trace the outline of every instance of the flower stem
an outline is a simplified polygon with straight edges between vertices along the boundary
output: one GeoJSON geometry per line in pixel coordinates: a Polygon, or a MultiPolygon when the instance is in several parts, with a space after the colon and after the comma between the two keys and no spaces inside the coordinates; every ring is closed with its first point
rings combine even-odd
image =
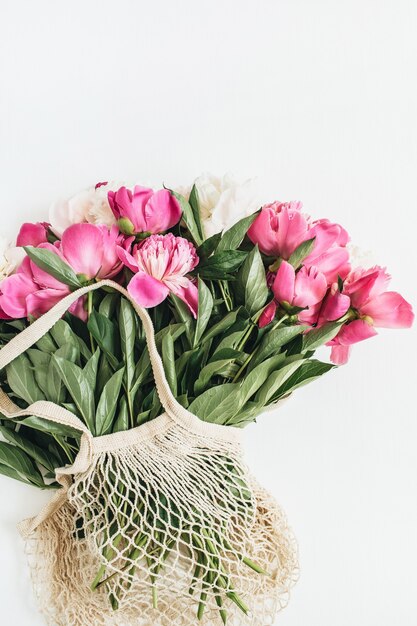
{"type": "MultiPolygon", "coordinates": [[[[87,308],[88,318],[89,320],[93,310],[93,292],[89,291],[87,295],[87,308]]],[[[92,332],[89,333],[90,339],[91,350],[94,354],[95,348],[95,346],[93,337],[91,333],[92,332]]]]}

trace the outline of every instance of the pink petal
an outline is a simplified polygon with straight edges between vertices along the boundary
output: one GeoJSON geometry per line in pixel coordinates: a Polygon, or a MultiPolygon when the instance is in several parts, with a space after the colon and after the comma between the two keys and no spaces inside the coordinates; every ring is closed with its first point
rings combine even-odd
{"type": "Polygon", "coordinates": [[[80,297],[74,304],[73,303],[69,309],[70,313],[84,321],[87,321],[88,317],[88,313],[85,304],[85,297],[80,297]]]}
{"type": "Polygon", "coordinates": [[[101,253],[102,255],[102,263],[98,275],[98,279],[112,278],[118,273],[119,273],[122,267],[122,263],[117,252],[117,247],[120,242],[122,242],[122,238],[119,233],[117,225],[112,226],[110,229],[103,225],[97,226],[101,231],[102,237],[101,253]]]}
{"type": "Polygon", "coordinates": [[[294,294],[293,304],[296,306],[304,307],[316,304],[324,298],[327,290],[327,281],[325,276],[314,267],[308,268],[304,266],[297,272],[295,279],[294,294]]]}
{"type": "Polygon", "coordinates": [[[153,234],[160,233],[167,230],[177,224],[181,217],[181,210],[178,200],[167,190],[163,189],[154,193],[147,203],[144,212],[146,225],[145,230],[153,234]]]}
{"type": "Polygon", "coordinates": [[[361,313],[371,317],[375,326],[389,328],[410,328],[414,319],[414,314],[411,306],[398,292],[385,292],[376,297],[371,299],[366,305],[361,308],[361,313]]]}
{"type": "Polygon", "coordinates": [[[273,299],[266,307],[260,316],[258,324],[260,328],[262,328],[266,326],[272,322],[275,316],[276,311],[277,307],[276,303],[273,299]]]}
{"type": "Polygon", "coordinates": [[[37,287],[30,277],[22,273],[18,273],[3,280],[1,284],[0,306],[6,315],[16,319],[26,317],[28,316],[27,297],[38,288],[37,287]]]}
{"type": "Polygon", "coordinates": [[[347,363],[350,355],[351,346],[334,345],[332,346],[330,359],[334,364],[339,365],[343,365],[347,363]]]}
{"type": "Polygon", "coordinates": [[[117,253],[119,257],[123,264],[136,273],[138,270],[138,264],[134,257],[125,249],[120,246],[117,246],[117,253]]]}
{"type": "Polygon", "coordinates": [[[324,301],[323,305],[320,312],[320,318],[323,322],[328,321],[333,321],[337,320],[347,313],[350,307],[350,300],[349,296],[341,293],[337,290],[333,294],[330,292],[324,301]]]}
{"type": "Polygon", "coordinates": [[[46,228],[44,223],[24,223],[21,227],[17,239],[16,244],[18,247],[23,246],[32,246],[37,247],[39,244],[47,242],[46,228]]]}
{"type": "Polygon", "coordinates": [[[272,288],[275,298],[279,302],[287,302],[291,305],[293,303],[295,282],[295,271],[292,265],[286,261],[283,260],[276,274],[272,288]]]}
{"type": "Polygon", "coordinates": [[[187,283],[186,286],[182,286],[172,285],[172,292],[187,304],[195,319],[197,317],[198,307],[198,290],[197,286],[188,279],[184,277],[183,281],[187,283]]]}
{"type": "Polygon", "coordinates": [[[168,287],[162,282],[143,272],[138,272],[131,280],[128,286],[128,291],[134,300],[141,306],[148,308],[156,306],[166,299],[169,293],[168,287]]]}
{"type": "Polygon", "coordinates": [[[287,260],[297,247],[304,241],[309,238],[308,227],[306,219],[300,211],[285,207],[281,211],[277,216],[278,220],[277,238],[280,255],[287,260]]]}
{"type": "Polygon", "coordinates": [[[62,236],[61,250],[67,262],[77,274],[83,274],[89,279],[96,277],[103,263],[103,236],[99,227],[92,224],[84,223],[79,224],[75,224],[66,229],[62,236]]]}
{"type": "Polygon", "coordinates": [[[318,268],[326,277],[329,284],[337,281],[339,275],[343,280],[350,271],[349,252],[346,248],[337,246],[330,249],[317,257],[311,255],[305,259],[304,264],[308,266],[311,264],[318,268]]]}
{"type": "Polygon", "coordinates": [[[275,230],[272,225],[272,221],[277,219],[273,209],[267,208],[263,208],[260,213],[254,221],[248,231],[248,236],[253,243],[258,245],[261,252],[270,256],[276,257],[280,256],[280,251],[275,230]]]}
{"type": "Polygon", "coordinates": [[[320,321],[318,318],[320,312],[321,306],[321,302],[316,303],[318,304],[311,305],[306,309],[298,313],[298,318],[301,324],[306,324],[311,325],[315,324],[320,327],[320,321]]]}
{"type": "Polygon", "coordinates": [[[335,341],[340,344],[345,346],[349,346],[377,335],[377,332],[373,326],[364,320],[358,319],[344,325],[338,334],[335,341]]]}
{"type": "Polygon", "coordinates": [[[65,288],[61,290],[55,289],[43,289],[30,294],[27,298],[27,304],[28,314],[37,318],[48,311],[58,302],[68,294],[70,290],[65,288]]]}
{"type": "MultiPolygon", "coordinates": [[[[334,245],[338,244],[342,228],[337,224],[332,223],[327,220],[321,220],[314,223],[313,227],[309,231],[309,238],[315,237],[314,247],[306,261],[307,264],[315,264],[315,259],[317,258],[327,251],[334,245]]],[[[346,238],[342,237],[342,241],[346,238]]]]}

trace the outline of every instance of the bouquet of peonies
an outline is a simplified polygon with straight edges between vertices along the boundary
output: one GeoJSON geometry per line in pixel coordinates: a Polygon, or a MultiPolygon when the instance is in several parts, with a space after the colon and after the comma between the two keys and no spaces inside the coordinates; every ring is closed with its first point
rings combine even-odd
{"type": "Polygon", "coordinates": [[[242,459],[239,429],[254,421],[262,411],[348,359],[352,344],[375,335],[377,327],[409,327],[414,317],[410,305],[396,292],[387,291],[389,276],[382,267],[352,268],[346,230],[331,221],[310,219],[298,202],[266,204],[260,208],[250,185],[203,175],[189,191],[154,190],[137,185],[133,189],[103,183],[51,208],[50,222],[22,225],[15,246],[4,251],[0,287],[0,473],[41,488],[55,490],[52,500],[36,517],[20,524],[27,541],[35,588],[48,623],[63,625],[133,625],[250,624],[261,626],[273,623],[277,610],[283,606],[297,573],[296,547],[282,510],[249,473],[242,459]],[[331,346],[331,364],[315,359],[315,351],[324,344],[331,346]]]}

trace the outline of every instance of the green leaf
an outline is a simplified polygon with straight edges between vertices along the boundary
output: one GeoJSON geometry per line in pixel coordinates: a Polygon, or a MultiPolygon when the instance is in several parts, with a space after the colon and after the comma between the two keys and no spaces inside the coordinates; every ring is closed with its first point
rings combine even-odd
{"type": "Polygon", "coordinates": [[[6,465],[4,465],[0,463],[0,474],[12,479],[17,480],[24,483],[24,484],[28,484],[33,485],[30,481],[13,469],[6,465]]]}
{"type": "Polygon", "coordinates": [[[222,385],[210,388],[191,402],[189,409],[192,413],[204,421],[220,424],[226,423],[239,409],[236,405],[236,385],[232,383],[227,383],[222,385]]]}
{"type": "Polygon", "coordinates": [[[261,407],[267,406],[276,393],[291,375],[304,363],[303,359],[299,359],[281,367],[279,370],[272,372],[257,393],[256,400],[261,407]]]}
{"type": "Polygon", "coordinates": [[[217,247],[217,252],[236,249],[240,246],[250,227],[260,212],[258,210],[257,212],[240,220],[229,229],[223,233],[222,237],[217,247]]]}
{"type": "Polygon", "coordinates": [[[172,190],[168,189],[173,196],[177,199],[180,205],[182,212],[182,217],[195,243],[199,246],[202,242],[202,237],[200,234],[194,215],[193,209],[187,200],[180,194],[172,190]]]}
{"type": "Polygon", "coordinates": [[[319,328],[311,330],[303,336],[303,345],[302,347],[303,351],[311,350],[315,350],[322,345],[326,343],[335,337],[338,333],[343,323],[341,322],[331,322],[326,324],[319,328]]]}
{"type": "Polygon", "coordinates": [[[170,295],[170,299],[174,305],[176,313],[176,317],[184,326],[188,342],[192,344],[193,329],[195,325],[194,319],[188,306],[185,302],[172,293],[170,295]]]}
{"type": "Polygon", "coordinates": [[[17,432],[5,427],[0,426],[0,431],[5,439],[10,443],[22,450],[31,458],[49,471],[54,472],[55,470],[54,459],[44,450],[30,441],[30,440],[22,436],[17,432]]]}
{"type": "Polygon", "coordinates": [[[247,252],[236,250],[230,250],[217,253],[217,252],[208,258],[201,261],[195,269],[193,273],[198,275],[203,278],[214,280],[234,280],[235,276],[232,274],[240,267],[247,256],[247,252]]]}
{"type": "MultiPolygon", "coordinates": [[[[54,361],[50,358],[48,363],[47,370],[46,390],[45,393],[48,400],[57,404],[62,404],[65,400],[66,393],[59,375],[56,369],[54,361]]],[[[75,362],[77,354],[76,348],[71,344],[65,344],[55,351],[55,355],[71,362],[75,362]]]]}
{"type": "Polygon", "coordinates": [[[75,439],[80,438],[81,434],[80,431],[72,427],[60,424],[35,416],[30,416],[25,418],[18,423],[29,428],[32,428],[41,432],[56,436],[75,438],[75,439]]]}
{"type": "Polygon", "coordinates": [[[56,351],[57,347],[50,334],[49,332],[42,337],[38,341],[35,345],[35,347],[42,351],[47,353],[52,354],[56,351]]]}
{"type": "Polygon", "coordinates": [[[118,300],[120,299],[120,295],[117,293],[107,293],[99,305],[99,313],[107,318],[112,319],[115,315],[117,307],[118,300]]]}
{"type": "Polygon", "coordinates": [[[112,426],[115,415],[124,374],[124,368],[115,373],[105,385],[98,404],[96,412],[95,427],[96,435],[100,436],[110,433],[112,430],[112,426]]]}
{"type": "Polygon", "coordinates": [[[102,351],[106,353],[108,359],[113,369],[117,369],[119,367],[120,343],[118,330],[115,324],[105,316],[93,310],[90,316],[87,324],[89,331],[102,351]]]}
{"type": "Polygon", "coordinates": [[[214,304],[212,295],[210,290],[200,278],[198,278],[198,312],[194,336],[193,347],[197,346],[210,320],[214,304]]]}
{"type": "Polygon", "coordinates": [[[309,361],[305,361],[284,383],[278,390],[274,397],[276,399],[291,392],[300,387],[314,380],[336,367],[335,365],[321,362],[317,360],[311,360],[309,361]]]}
{"type": "Polygon", "coordinates": [[[213,354],[209,360],[209,362],[213,362],[221,360],[240,360],[248,356],[247,354],[241,351],[239,351],[229,347],[222,347],[221,349],[217,349],[213,354]]]}
{"type": "Polygon", "coordinates": [[[63,320],[59,320],[51,329],[50,333],[58,347],[70,344],[76,352],[76,356],[72,360],[79,365],[80,355],[81,353],[87,361],[91,356],[91,352],[81,337],[80,337],[74,332],[69,324],[63,320]]]}
{"type": "Polygon", "coordinates": [[[135,369],[135,343],[137,331],[137,317],[135,312],[129,301],[122,297],[120,301],[119,318],[119,326],[122,354],[125,367],[128,394],[133,384],[135,369]]]}
{"type": "Polygon", "coordinates": [[[194,184],[191,190],[189,198],[189,204],[191,207],[193,214],[194,220],[196,224],[199,235],[204,240],[204,231],[203,226],[201,220],[201,214],[199,205],[198,190],[195,184],[194,184]]]}
{"type": "Polygon", "coordinates": [[[31,246],[24,246],[24,249],[29,257],[38,267],[64,284],[74,289],[79,289],[82,285],[72,268],[61,259],[58,254],[44,248],[35,248],[31,246]]]}
{"type": "Polygon", "coordinates": [[[33,371],[36,382],[43,393],[48,398],[48,367],[51,360],[51,356],[49,354],[36,349],[31,348],[26,351],[26,353],[33,367],[33,371]]]}
{"type": "Polygon", "coordinates": [[[265,270],[262,259],[257,246],[255,246],[247,257],[238,274],[236,289],[238,295],[241,299],[250,315],[257,313],[264,305],[268,297],[269,291],[267,286],[265,270]]]}
{"type": "Polygon", "coordinates": [[[33,484],[42,487],[45,485],[41,474],[39,470],[28,455],[14,445],[0,441],[0,465],[5,466],[13,470],[33,484]]]}
{"type": "Polygon", "coordinates": [[[301,243],[295,250],[291,255],[287,261],[295,268],[293,269],[298,269],[302,264],[305,259],[306,259],[313,249],[315,244],[315,237],[307,240],[301,243]]]}
{"type": "Polygon", "coordinates": [[[212,377],[214,376],[221,375],[221,373],[227,371],[234,359],[226,358],[228,359],[219,360],[209,363],[201,369],[199,376],[194,385],[194,392],[195,396],[200,395],[206,389],[209,384],[212,377]]]}
{"type": "Polygon", "coordinates": [[[97,378],[100,358],[101,354],[99,349],[97,348],[94,353],[87,362],[83,369],[83,373],[90,387],[94,390],[96,390],[97,384],[97,378]]]}
{"type": "Polygon", "coordinates": [[[209,328],[209,330],[203,335],[202,340],[205,342],[215,337],[220,334],[225,333],[237,320],[242,315],[242,311],[240,307],[235,310],[230,312],[224,316],[221,320],[209,328]]]}
{"type": "Polygon", "coordinates": [[[239,390],[239,410],[258,390],[279,365],[282,363],[283,357],[282,353],[271,357],[263,361],[245,376],[239,390]]]}
{"type": "Polygon", "coordinates": [[[264,335],[257,351],[251,364],[252,368],[256,365],[264,360],[272,354],[279,352],[282,347],[292,340],[292,339],[306,330],[307,326],[297,325],[299,326],[283,326],[273,329],[264,335]]]}
{"type": "Polygon", "coordinates": [[[33,370],[29,359],[26,354],[22,354],[12,361],[6,368],[7,381],[11,389],[17,397],[22,399],[29,404],[45,399],[44,395],[36,382],[33,370]]]}
{"type": "Polygon", "coordinates": [[[216,233],[208,238],[197,248],[197,253],[200,260],[204,260],[211,256],[211,255],[216,249],[221,239],[221,233],[216,233]]]}
{"type": "Polygon", "coordinates": [[[120,432],[125,431],[129,429],[129,413],[127,401],[126,397],[122,396],[119,405],[119,409],[113,428],[113,432],[120,432]]]}
{"type": "Polygon", "coordinates": [[[162,341],[162,359],[165,373],[168,383],[173,394],[175,397],[177,394],[177,379],[175,367],[175,359],[174,342],[171,333],[166,333],[162,341]]]}
{"type": "Polygon", "coordinates": [[[82,369],[76,365],[65,360],[60,357],[53,356],[55,366],[60,376],[63,383],[67,389],[85,423],[93,434],[95,434],[95,426],[94,422],[95,410],[94,391],[84,374],[82,369]]]}

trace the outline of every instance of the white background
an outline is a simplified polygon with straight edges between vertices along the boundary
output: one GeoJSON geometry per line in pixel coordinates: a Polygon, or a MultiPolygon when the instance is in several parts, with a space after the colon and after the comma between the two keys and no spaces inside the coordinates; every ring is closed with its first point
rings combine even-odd
{"type": "MultiPolygon", "coordinates": [[[[114,1],[0,0],[1,128],[0,166],[2,234],[12,237],[23,219],[45,219],[50,201],[104,179],[154,180],[172,185],[186,183],[205,170],[258,176],[270,199],[301,199],[310,213],[343,223],[359,246],[373,251],[376,261],[386,264],[394,277],[393,286],[416,305],[416,145],[417,7],[415,0],[308,0],[114,1]]],[[[380,336],[356,347],[350,363],[296,394],[281,410],[266,416],[248,430],[247,449],[252,468],[285,508],[299,541],[302,575],[287,609],[276,619],[280,626],[413,626],[417,619],[417,504],[416,335],[416,331],[382,331],[380,336]]],[[[41,626],[43,620],[36,615],[16,522],[39,509],[46,495],[0,477],[0,622],[12,626],[41,626]]]]}

